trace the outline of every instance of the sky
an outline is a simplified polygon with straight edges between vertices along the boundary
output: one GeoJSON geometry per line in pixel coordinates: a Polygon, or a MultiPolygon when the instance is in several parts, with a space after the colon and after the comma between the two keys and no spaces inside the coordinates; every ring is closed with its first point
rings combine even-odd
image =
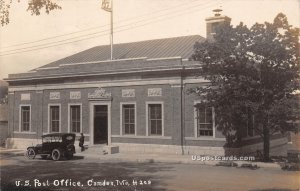
{"type": "MultiPolygon", "coordinates": [[[[54,0],[63,8],[60,10],[56,10],[47,15],[43,10],[40,16],[32,16],[27,10],[27,0],[19,1],[12,1],[10,12],[10,22],[7,26],[0,27],[0,79],[7,78],[9,74],[26,72],[49,63],[95,46],[109,44],[110,22],[110,13],[101,9],[101,0],[54,0]]],[[[222,14],[232,18],[231,24],[235,26],[241,22],[250,27],[255,23],[272,22],[278,13],[282,12],[287,16],[289,23],[295,27],[300,27],[300,0],[113,0],[114,43],[121,43],[180,36],[195,35],[200,35],[206,38],[206,29],[205,18],[213,16],[212,10],[218,8],[224,9],[222,14]]]]}

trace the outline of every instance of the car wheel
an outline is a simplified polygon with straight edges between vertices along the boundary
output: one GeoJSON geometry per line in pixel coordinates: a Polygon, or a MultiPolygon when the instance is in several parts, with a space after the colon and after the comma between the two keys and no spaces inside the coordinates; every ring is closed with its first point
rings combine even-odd
{"type": "Polygon", "coordinates": [[[31,148],[27,149],[27,151],[25,152],[25,156],[30,159],[34,159],[36,155],[36,153],[33,148],[31,148]]]}
{"type": "Polygon", "coordinates": [[[66,154],[66,159],[70,160],[71,159],[73,158],[73,154],[69,153],[71,154],[66,154]]]}
{"type": "Polygon", "coordinates": [[[52,155],[51,155],[53,160],[55,161],[60,160],[61,156],[61,151],[59,149],[55,149],[52,151],[52,155]]]}

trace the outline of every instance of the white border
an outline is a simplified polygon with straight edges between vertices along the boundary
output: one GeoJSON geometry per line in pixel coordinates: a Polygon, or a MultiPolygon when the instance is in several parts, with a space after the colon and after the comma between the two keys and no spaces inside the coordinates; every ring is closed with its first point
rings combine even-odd
{"type": "Polygon", "coordinates": [[[99,105],[104,105],[108,106],[108,139],[108,145],[111,145],[111,101],[92,101],[89,103],[90,111],[90,117],[89,121],[90,127],[89,126],[90,132],[90,139],[89,141],[90,145],[94,145],[94,106],[99,105]]]}
{"type": "Polygon", "coordinates": [[[215,134],[216,134],[215,121],[215,116],[214,107],[212,107],[212,118],[213,132],[213,136],[202,136],[198,137],[197,134],[197,107],[196,109],[195,105],[202,102],[198,100],[196,101],[194,101],[194,106],[193,104],[194,112],[194,139],[201,140],[203,140],[216,139],[215,134]]]}
{"type": "Polygon", "coordinates": [[[19,129],[18,133],[28,133],[30,134],[35,132],[31,132],[32,128],[31,130],[32,120],[32,115],[31,108],[31,104],[20,104],[19,107],[19,129]],[[22,131],[21,124],[22,123],[21,118],[21,108],[24,106],[29,106],[30,111],[29,115],[30,113],[29,119],[30,117],[29,122],[29,130],[27,131],[22,131]]]}
{"type": "Polygon", "coordinates": [[[137,136],[137,111],[136,102],[132,101],[134,102],[120,102],[120,135],[123,136],[137,136]],[[126,134],[124,133],[123,135],[123,105],[134,105],[135,113],[134,111],[135,115],[135,134],[126,134]]]}
{"type": "MultiPolygon", "coordinates": [[[[51,132],[50,129],[50,107],[53,106],[59,106],[59,132],[61,132],[61,120],[62,122],[61,113],[61,104],[59,103],[51,103],[49,104],[48,105],[48,133],[52,133],[52,130],[51,132]]],[[[55,132],[54,132],[53,133],[57,133],[55,132]]]]}
{"type": "MultiPolygon", "coordinates": [[[[71,129],[70,125],[71,127],[70,119],[71,121],[70,116],[70,107],[73,106],[80,106],[80,131],[78,134],[76,131],[76,133],[77,135],[81,133],[83,133],[82,124],[82,103],[68,103],[68,131],[70,134],[71,130],[71,129]]],[[[71,132],[74,133],[75,133],[75,132],[71,132]]]]}
{"type": "Polygon", "coordinates": [[[155,137],[153,138],[158,137],[164,136],[164,118],[165,120],[164,111],[164,102],[162,101],[146,101],[146,136],[155,137]],[[162,106],[162,135],[149,135],[149,125],[148,127],[149,123],[148,125],[149,118],[148,113],[149,108],[149,104],[161,104],[162,106]]]}

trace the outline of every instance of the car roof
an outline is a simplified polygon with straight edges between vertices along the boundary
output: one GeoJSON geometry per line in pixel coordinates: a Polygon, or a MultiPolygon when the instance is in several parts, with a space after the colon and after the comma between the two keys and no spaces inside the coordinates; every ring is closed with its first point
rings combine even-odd
{"type": "Polygon", "coordinates": [[[69,135],[74,136],[76,135],[73,133],[51,133],[49,134],[43,135],[42,138],[47,137],[58,137],[56,136],[61,137],[65,135],[69,135]]]}

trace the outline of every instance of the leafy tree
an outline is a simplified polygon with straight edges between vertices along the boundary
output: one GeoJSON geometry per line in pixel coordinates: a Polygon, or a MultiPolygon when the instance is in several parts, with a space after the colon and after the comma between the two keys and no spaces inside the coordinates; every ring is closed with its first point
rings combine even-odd
{"type": "MultiPolygon", "coordinates": [[[[40,15],[42,9],[45,9],[45,11],[48,15],[50,12],[51,11],[57,9],[61,9],[61,7],[52,0],[29,0],[28,2],[28,6],[27,11],[30,11],[32,15],[40,15]]],[[[9,11],[12,3],[13,3],[13,0],[0,0],[0,16],[1,26],[7,25],[10,21],[9,17],[10,13],[9,11]]],[[[20,0],[16,0],[19,2],[20,2],[20,0]]]]}
{"type": "Polygon", "coordinates": [[[264,161],[269,161],[270,136],[276,132],[284,133],[288,131],[296,131],[297,129],[295,124],[291,122],[296,120],[297,116],[294,105],[298,103],[296,98],[295,91],[299,89],[300,60],[299,57],[299,29],[289,25],[286,16],[280,12],[276,17],[272,23],[256,24],[249,28],[241,23],[235,27],[228,24],[219,25],[213,40],[195,44],[192,59],[203,63],[200,75],[211,82],[210,85],[191,89],[191,92],[196,93],[203,101],[199,105],[208,104],[215,108],[217,128],[223,132],[227,139],[227,147],[241,146],[242,133],[246,131],[249,115],[254,117],[255,121],[254,131],[262,137],[264,144],[264,161]]]}
{"type": "Polygon", "coordinates": [[[8,102],[8,83],[2,80],[0,80],[0,105],[3,104],[7,104],[8,102]]]}

